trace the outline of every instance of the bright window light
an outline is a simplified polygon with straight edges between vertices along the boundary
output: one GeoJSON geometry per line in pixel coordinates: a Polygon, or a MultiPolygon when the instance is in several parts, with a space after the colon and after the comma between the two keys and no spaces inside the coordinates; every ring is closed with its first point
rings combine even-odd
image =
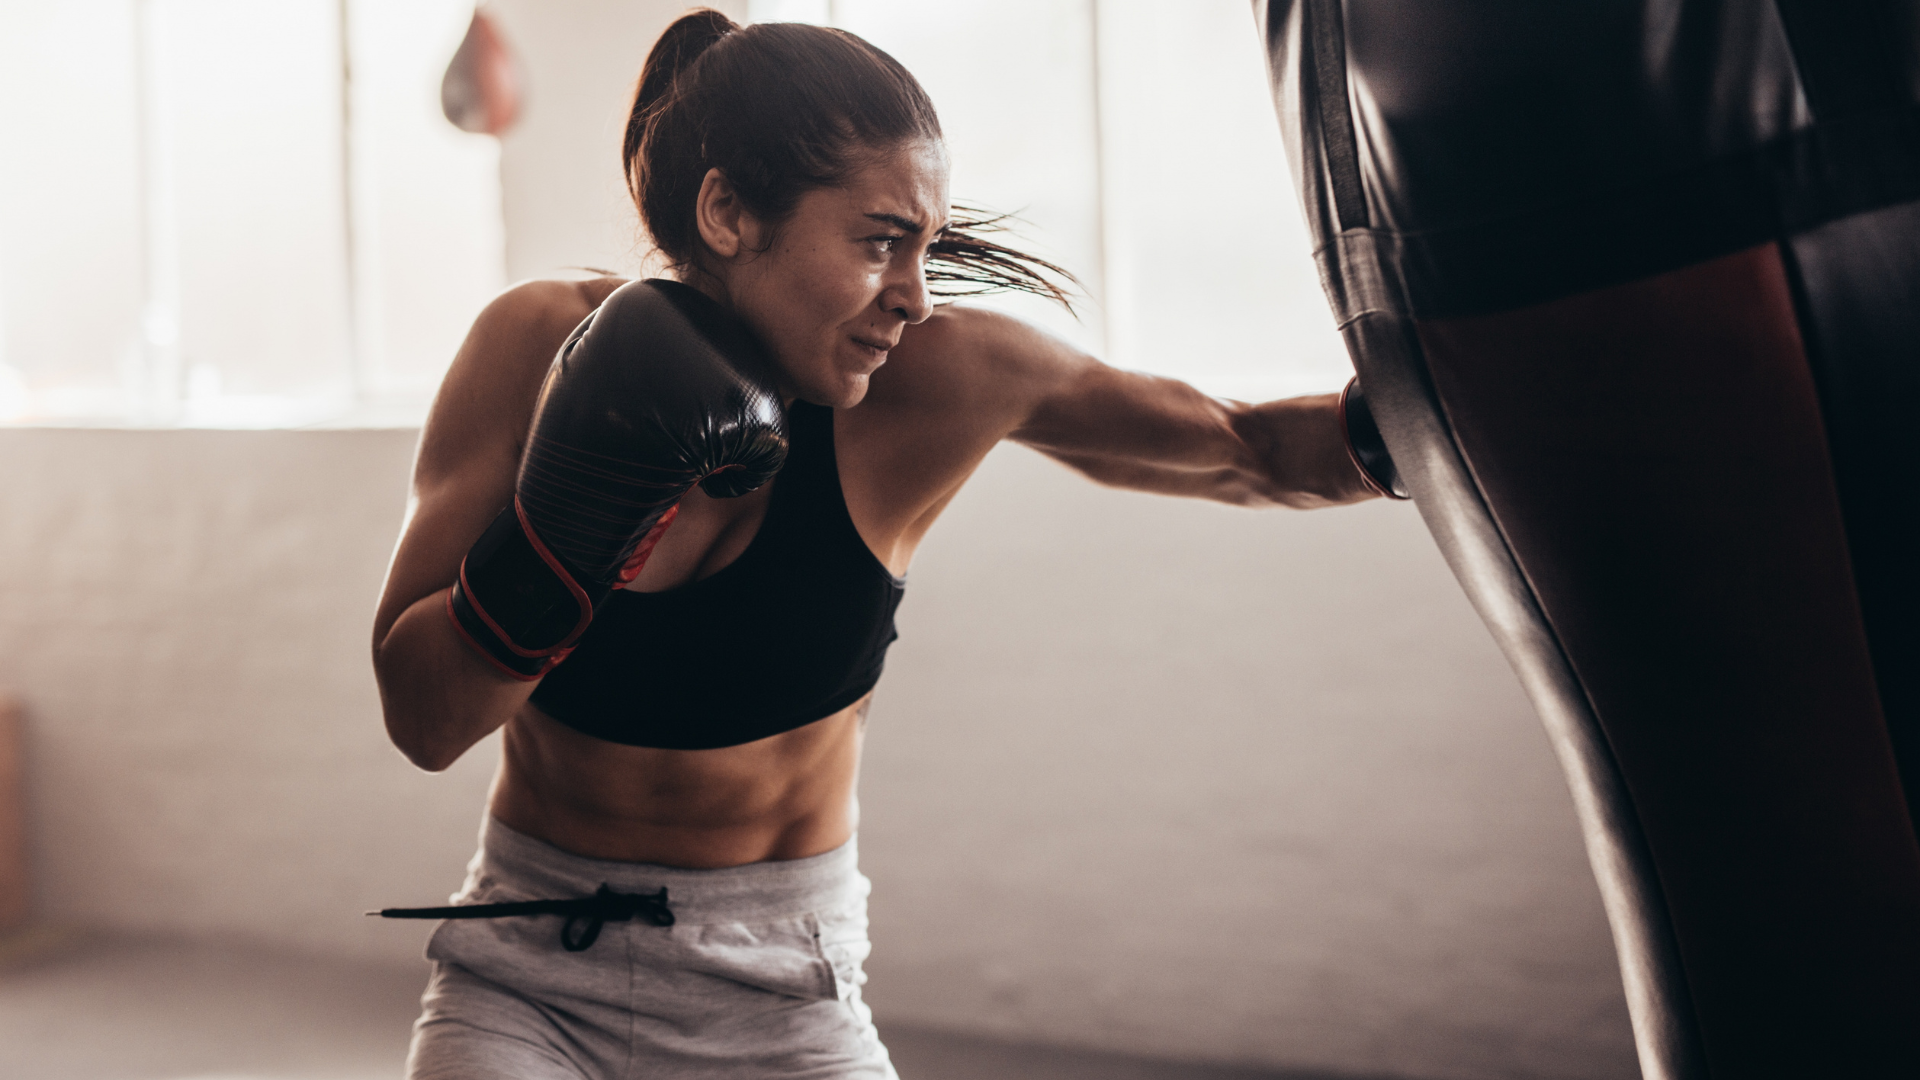
{"type": "Polygon", "coordinates": [[[804,22],[819,25],[832,25],[834,21],[834,0],[748,0],[748,22],[804,22]]]}
{"type": "Polygon", "coordinates": [[[467,322],[503,280],[496,142],[454,130],[439,117],[438,80],[472,13],[471,3],[421,0],[67,0],[9,8],[0,50],[0,133],[10,152],[0,163],[0,422],[254,427],[417,420],[467,322]]]}
{"type": "MultiPolygon", "coordinates": [[[[457,131],[439,115],[438,82],[474,11],[467,0],[64,0],[9,7],[0,47],[0,371],[0,423],[249,426],[416,422],[473,316],[505,284],[498,141],[457,131]]],[[[1222,396],[1259,398],[1338,387],[1349,369],[1316,280],[1269,100],[1260,43],[1244,0],[1148,4],[1118,0],[749,0],[749,18],[835,24],[867,37],[917,73],[939,107],[952,152],[956,199],[1019,215],[1021,244],[1077,273],[1088,291],[1077,318],[1028,296],[990,299],[1123,366],[1176,376],[1222,396]]]]}

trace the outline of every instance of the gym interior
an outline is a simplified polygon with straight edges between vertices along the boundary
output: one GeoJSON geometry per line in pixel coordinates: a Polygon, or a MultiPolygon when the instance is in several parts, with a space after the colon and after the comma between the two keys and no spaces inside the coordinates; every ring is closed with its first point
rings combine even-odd
{"type": "MultiPolygon", "coordinates": [[[[399,1076],[425,970],[426,925],[365,918],[371,908],[442,903],[459,884],[497,757],[497,735],[440,775],[417,771],[388,742],[368,661],[368,625],[406,505],[408,472],[427,401],[475,310],[511,281],[649,268],[615,151],[637,66],[680,0],[489,0],[482,9],[510,58],[518,111],[497,135],[456,130],[439,93],[476,10],[462,0],[79,0],[7,8],[0,60],[0,694],[0,1074],[46,1080],[367,1080],[399,1076]]],[[[1415,1080],[1619,1080],[1640,1074],[1620,965],[1561,763],[1513,671],[1411,505],[1381,501],[1329,512],[1250,511],[1095,488],[1029,449],[996,449],[921,551],[865,749],[859,840],[873,891],[869,1002],[903,1076],[1415,1080]]],[[[1018,298],[989,298],[1112,361],[1246,400],[1339,389],[1350,373],[1289,175],[1260,38],[1244,0],[717,0],[735,19],[829,21],[892,51],[928,85],[949,137],[956,199],[1019,215],[1019,235],[1080,276],[1086,296],[1072,315],[1018,298]]]]}

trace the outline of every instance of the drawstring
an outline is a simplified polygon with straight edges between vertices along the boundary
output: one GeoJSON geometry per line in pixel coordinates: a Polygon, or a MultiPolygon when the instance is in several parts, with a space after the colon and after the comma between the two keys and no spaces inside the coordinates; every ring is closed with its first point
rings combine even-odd
{"type": "Polygon", "coordinates": [[[592,897],[561,900],[540,900],[425,908],[392,908],[366,912],[370,916],[406,919],[468,919],[553,914],[567,916],[561,931],[562,946],[569,952],[583,952],[595,942],[606,922],[627,922],[637,917],[655,927],[673,926],[675,918],[667,903],[667,889],[663,887],[653,894],[616,893],[604,882],[592,897]]]}

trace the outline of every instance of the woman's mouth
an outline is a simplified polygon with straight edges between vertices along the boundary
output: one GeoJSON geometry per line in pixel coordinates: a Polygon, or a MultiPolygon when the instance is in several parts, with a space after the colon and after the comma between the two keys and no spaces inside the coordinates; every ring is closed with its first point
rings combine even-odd
{"type": "Polygon", "coordinates": [[[884,362],[889,352],[895,343],[856,335],[850,339],[877,363],[884,362]]]}

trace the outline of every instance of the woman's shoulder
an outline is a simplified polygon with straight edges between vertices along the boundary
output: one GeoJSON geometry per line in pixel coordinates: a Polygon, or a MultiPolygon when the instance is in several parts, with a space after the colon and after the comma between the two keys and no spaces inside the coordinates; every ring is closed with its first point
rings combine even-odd
{"type": "Polygon", "coordinates": [[[514,284],[496,296],[479,314],[450,371],[449,378],[460,379],[523,381],[527,373],[536,371],[543,375],[564,338],[626,279],[614,277],[599,277],[585,280],[534,279],[514,284]]]}
{"type": "Polygon", "coordinates": [[[903,331],[902,346],[909,348],[987,347],[1036,332],[1037,328],[1023,319],[979,304],[957,301],[937,305],[929,317],[921,323],[908,325],[903,331]]]}
{"type": "Polygon", "coordinates": [[[850,506],[879,504],[896,508],[920,529],[999,441],[1017,430],[1067,380],[1077,365],[1092,362],[1081,352],[1026,320],[981,306],[959,303],[940,306],[926,321],[907,328],[887,362],[871,378],[867,398],[836,423],[836,438],[843,436],[842,475],[850,506]]]}
{"type": "Polygon", "coordinates": [[[1023,385],[1050,381],[1063,367],[1085,360],[1085,354],[1064,340],[1015,315],[972,304],[954,303],[940,305],[926,321],[906,327],[889,361],[875,377],[875,390],[884,382],[890,392],[913,397],[928,396],[954,403],[982,393],[1003,398],[1023,385]]]}
{"type": "Polygon", "coordinates": [[[583,280],[536,279],[517,283],[497,295],[479,314],[449,368],[427,417],[421,449],[421,464],[424,471],[452,470],[466,463],[491,457],[515,461],[540,388],[557,350],[574,327],[626,279],[601,277],[583,280]]]}
{"type": "Polygon", "coordinates": [[[536,332],[563,325],[569,331],[603,302],[608,295],[630,279],[613,276],[600,276],[586,279],[530,279],[513,284],[496,296],[482,311],[476,324],[491,324],[500,329],[522,329],[536,332]]]}
{"type": "Polygon", "coordinates": [[[982,364],[1019,366],[1050,352],[1070,346],[1033,323],[1019,317],[984,306],[962,302],[941,304],[926,321],[905,327],[896,355],[911,357],[921,366],[978,370],[982,364]]]}

